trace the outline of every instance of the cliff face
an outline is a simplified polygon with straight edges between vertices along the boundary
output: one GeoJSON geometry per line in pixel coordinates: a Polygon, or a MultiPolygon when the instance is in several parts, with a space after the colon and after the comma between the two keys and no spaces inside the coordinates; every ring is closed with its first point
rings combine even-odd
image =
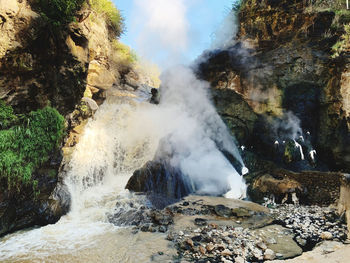
{"type": "Polygon", "coordinates": [[[64,114],[73,109],[76,103],[81,97],[85,88],[84,80],[87,74],[87,61],[81,61],[73,55],[65,41],[74,32],[56,29],[55,32],[31,7],[27,1],[11,1],[0,1],[0,15],[3,21],[1,26],[0,75],[0,98],[4,100],[19,112],[27,112],[50,104],[64,114]]]}
{"type": "Polygon", "coordinates": [[[329,3],[328,9],[306,1],[246,0],[239,9],[239,32],[236,45],[225,50],[218,50],[205,55],[209,59],[200,66],[200,75],[212,83],[214,99],[219,111],[226,120],[240,144],[245,146],[260,157],[291,169],[310,169],[314,168],[349,171],[350,165],[349,129],[350,125],[349,106],[349,81],[350,51],[348,45],[343,45],[341,51],[337,53],[334,48],[346,38],[346,26],[350,21],[350,14],[340,6],[334,6],[334,1],[329,3]],[[283,149],[283,158],[276,157],[276,141],[281,145],[283,140],[298,139],[301,134],[307,142],[302,147],[311,164],[296,164],[288,154],[288,150],[283,149]],[[317,164],[311,162],[309,153],[312,149],[316,150],[318,160],[317,164]],[[239,104],[244,105],[245,110],[241,111],[234,108],[239,104]]]}
{"type": "Polygon", "coordinates": [[[24,0],[0,0],[0,99],[5,103],[13,108],[16,114],[26,114],[32,111],[48,106],[55,108],[65,117],[67,133],[60,149],[53,151],[47,162],[37,169],[32,175],[38,182],[38,187],[35,194],[31,186],[25,187],[19,192],[8,191],[5,186],[6,180],[1,173],[0,201],[0,235],[25,227],[56,222],[69,208],[69,195],[60,182],[58,171],[62,164],[62,158],[67,161],[74,146],[77,142],[85,124],[105,98],[105,92],[113,86],[123,88],[136,86],[141,82],[151,84],[151,81],[145,78],[135,69],[130,57],[130,49],[117,41],[116,36],[121,33],[110,26],[104,14],[98,12],[88,5],[83,5],[82,9],[76,13],[74,22],[57,26],[50,24],[41,13],[36,1],[24,0]]]}

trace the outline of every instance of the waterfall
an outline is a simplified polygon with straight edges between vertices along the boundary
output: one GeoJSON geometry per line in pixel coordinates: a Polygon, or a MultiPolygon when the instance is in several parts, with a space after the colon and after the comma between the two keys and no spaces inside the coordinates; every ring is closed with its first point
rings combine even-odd
{"type": "MultiPolygon", "coordinates": [[[[225,197],[236,198],[245,196],[246,187],[241,175],[237,172],[221,151],[224,151],[235,157],[243,168],[242,173],[248,172],[227,129],[210,101],[209,83],[198,80],[189,68],[181,67],[162,76],[161,103],[158,105],[150,104],[145,93],[151,93],[144,87],[134,92],[112,89],[108,91],[106,100],[97,110],[93,118],[89,120],[66,168],[67,172],[64,182],[68,187],[72,199],[71,211],[56,224],[9,235],[0,241],[0,261],[5,262],[22,262],[16,259],[52,262],[64,262],[74,260],[76,256],[80,259],[85,257],[87,262],[97,262],[102,258],[115,253],[115,247],[107,244],[119,244],[115,262],[133,262],[139,258],[138,262],[143,262],[159,249],[159,244],[165,244],[164,237],[154,236],[147,238],[158,238],[151,246],[130,234],[130,230],[123,230],[108,222],[108,215],[116,211],[116,203],[140,201],[140,197],[136,197],[123,188],[132,174],[159,153],[159,142],[166,143],[174,150],[170,161],[194,182],[198,187],[198,192],[202,194],[218,194],[224,185],[229,191],[225,197]],[[139,246],[144,253],[132,254],[128,249],[130,242],[135,247],[139,246]],[[120,261],[120,258],[129,258],[120,261]]],[[[110,258],[106,258],[106,262],[110,262],[110,258]]]]}
{"type": "Polygon", "coordinates": [[[68,173],[65,180],[72,197],[72,206],[70,215],[81,216],[98,207],[101,215],[94,211],[93,215],[102,217],[106,214],[108,207],[104,204],[105,209],[100,209],[103,200],[122,191],[132,173],[157,155],[162,154],[158,146],[160,141],[167,146],[166,149],[172,149],[171,153],[163,153],[171,159],[167,160],[175,167],[178,167],[197,187],[197,191],[202,194],[221,194],[223,189],[227,188],[230,192],[225,197],[238,198],[245,196],[245,184],[243,180],[220,150],[224,150],[236,158],[243,168],[242,173],[248,173],[235,145],[225,125],[210,102],[209,84],[196,78],[191,69],[180,65],[162,74],[161,103],[157,105],[148,103],[147,98],[142,99],[138,94],[145,94],[142,89],[135,92],[123,92],[116,90],[109,90],[108,98],[96,113],[93,119],[89,121],[70,161],[68,173]]]}

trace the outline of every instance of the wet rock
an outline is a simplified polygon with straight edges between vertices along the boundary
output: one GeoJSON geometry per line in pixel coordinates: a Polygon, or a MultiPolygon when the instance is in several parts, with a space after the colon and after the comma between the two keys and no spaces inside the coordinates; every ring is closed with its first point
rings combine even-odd
{"type": "Polygon", "coordinates": [[[248,210],[244,208],[239,207],[241,208],[236,208],[231,210],[233,216],[238,217],[250,217],[251,215],[251,211],[248,210]]]}
{"type": "Polygon", "coordinates": [[[214,209],[215,209],[215,213],[219,216],[224,217],[230,217],[232,216],[232,212],[231,209],[225,206],[220,204],[221,205],[216,205],[214,209]]]}
{"type": "Polygon", "coordinates": [[[163,226],[159,226],[158,231],[162,233],[165,233],[167,231],[167,227],[162,225],[163,226]]]}
{"type": "Polygon", "coordinates": [[[293,232],[279,225],[271,225],[254,231],[255,234],[261,236],[265,240],[272,238],[276,239],[276,244],[267,244],[267,248],[273,250],[276,254],[279,253],[283,255],[283,258],[291,258],[302,254],[302,249],[296,244],[294,240],[293,241],[294,236],[293,232]]]}
{"type": "MultiPolygon", "coordinates": [[[[157,194],[161,197],[171,200],[169,201],[179,199],[193,192],[193,189],[190,188],[186,178],[179,169],[173,167],[166,162],[160,161],[151,161],[153,162],[148,162],[145,166],[135,172],[129,180],[125,188],[134,192],[153,193],[157,194]]],[[[155,200],[160,200],[163,198],[158,198],[155,200]]]]}
{"type": "Polygon", "coordinates": [[[166,210],[156,211],[158,210],[150,212],[150,216],[152,220],[155,224],[168,226],[169,225],[173,223],[173,215],[171,211],[167,209],[166,210]]]}
{"type": "Polygon", "coordinates": [[[206,219],[200,218],[195,218],[195,225],[200,226],[204,226],[208,224],[206,219]]]}

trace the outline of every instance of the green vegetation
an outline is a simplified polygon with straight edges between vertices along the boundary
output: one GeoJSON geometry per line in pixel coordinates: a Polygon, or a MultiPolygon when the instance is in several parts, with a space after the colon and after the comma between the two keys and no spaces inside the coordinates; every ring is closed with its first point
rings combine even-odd
{"type": "Polygon", "coordinates": [[[32,186],[34,191],[39,183],[31,176],[37,168],[48,160],[49,156],[58,146],[63,136],[64,126],[64,119],[55,109],[48,107],[34,111],[25,116],[23,114],[21,121],[9,128],[9,123],[19,119],[13,112],[12,108],[1,102],[0,113],[0,121],[2,128],[0,131],[0,179],[3,186],[7,186],[7,190],[20,192],[25,186],[32,186]]]}
{"type": "Polygon", "coordinates": [[[340,39],[332,48],[333,53],[333,57],[335,57],[339,56],[342,52],[348,48],[350,48],[350,23],[344,26],[344,33],[340,38],[340,39]]]}
{"type": "Polygon", "coordinates": [[[113,47],[112,54],[112,61],[113,61],[117,64],[122,67],[129,67],[137,62],[137,56],[135,52],[128,46],[115,39],[115,40],[112,41],[112,49],[113,47]]]}
{"type": "Polygon", "coordinates": [[[0,129],[6,129],[9,127],[18,120],[17,116],[14,113],[12,107],[11,107],[7,105],[2,101],[0,99],[0,129]]]}
{"type": "Polygon", "coordinates": [[[88,8],[92,9],[95,13],[103,15],[106,19],[107,23],[110,28],[116,35],[118,37],[124,32],[125,28],[123,17],[112,1],[108,0],[32,0],[35,6],[39,11],[41,16],[51,25],[55,27],[63,26],[75,21],[76,12],[83,8],[88,8]]]}
{"type": "Polygon", "coordinates": [[[90,0],[90,3],[91,7],[96,13],[104,15],[106,17],[108,25],[111,27],[114,32],[116,32],[118,38],[125,30],[124,20],[120,12],[116,7],[112,1],[108,0],[90,0]]]}
{"type": "Polygon", "coordinates": [[[40,13],[43,18],[48,21],[51,25],[56,26],[60,26],[65,25],[75,20],[75,15],[77,11],[81,8],[85,0],[35,0],[36,3],[40,10],[40,13]]]}

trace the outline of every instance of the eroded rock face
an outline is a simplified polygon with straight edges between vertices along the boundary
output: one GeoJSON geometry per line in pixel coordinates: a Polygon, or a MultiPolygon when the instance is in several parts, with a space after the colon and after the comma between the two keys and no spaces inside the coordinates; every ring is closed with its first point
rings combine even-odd
{"type": "MultiPolygon", "coordinates": [[[[348,51],[344,51],[337,59],[332,58],[331,46],[341,37],[336,33],[330,33],[335,13],[327,11],[318,11],[304,1],[260,1],[248,0],[243,2],[239,14],[239,32],[236,44],[226,50],[217,50],[204,54],[198,72],[201,77],[211,82],[213,90],[213,100],[218,110],[236,137],[240,145],[244,145],[261,158],[271,160],[281,166],[295,170],[326,169],[319,163],[326,164],[328,169],[346,171],[350,169],[349,162],[349,124],[347,99],[348,95],[348,51]],[[304,138],[310,133],[309,142],[317,153],[318,162],[314,163],[294,165],[283,160],[276,160],[273,150],[275,140],[281,145],[286,140],[276,128],[288,114],[293,114],[288,124],[300,127],[304,138]]],[[[305,158],[311,152],[305,148],[305,158]]],[[[287,135],[292,139],[298,139],[293,135],[287,135]]]]}
{"type": "Polygon", "coordinates": [[[56,223],[60,218],[60,217],[68,212],[70,204],[70,197],[67,190],[59,184],[57,187],[58,179],[57,172],[60,162],[56,160],[61,157],[55,155],[49,160],[48,164],[36,171],[33,176],[38,182],[38,186],[34,194],[32,187],[23,188],[20,194],[6,191],[0,191],[0,236],[17,230],[35,225],[44,225],[56,223]]]}
{"type": "Polygon", "coordinates": [[[296,172],[280,169],[275,169],[266,174],[263,173],[259,174],[253,178],[248,178],[247,180],[250,184],[248,188],[248,194],[255,202],[262,202],[264,197],[270,198],[272,194],[276,198],[276,202],[281,203],[279,202],[298,203],[312,205],[328,205],[337,203],[340,196],[340,190],[342,174],[340,173],[324,172],[312,171],[296,172]]]}

